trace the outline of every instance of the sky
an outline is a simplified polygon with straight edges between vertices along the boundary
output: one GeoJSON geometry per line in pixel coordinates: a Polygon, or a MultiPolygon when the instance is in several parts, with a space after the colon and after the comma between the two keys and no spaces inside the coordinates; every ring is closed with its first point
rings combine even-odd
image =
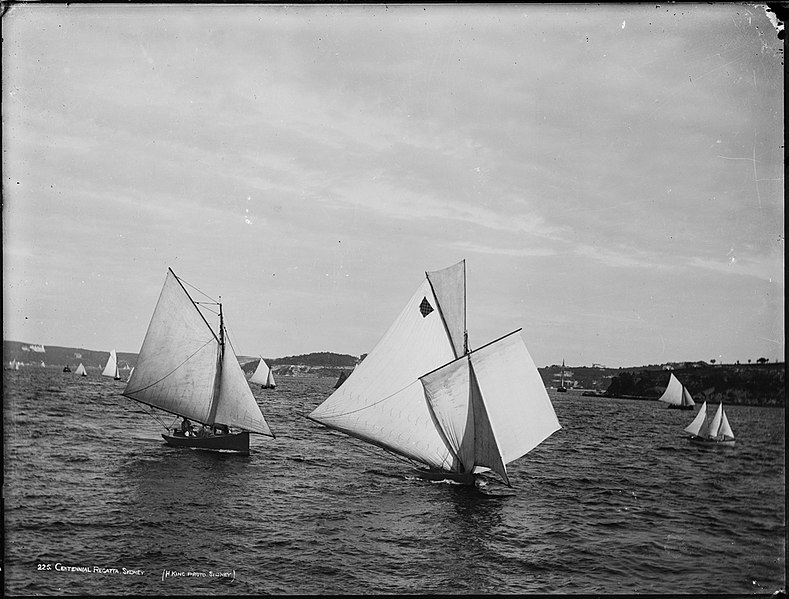
{"type": "Polygon", "coordinates": [[[274,358],[321,351],[358,355],[371,351],[428,272],[466,260],[469,345],[474,348],[518,328],[536,364],[619,367],[693,360],[725,362],[785,359],[784,202],[783,25],[761,4],[483,5],[15,5],[3,16],[3,339],[97,350],[139,351],[168,268],[191,285],[221,301],[236,354],[274,358]]]}

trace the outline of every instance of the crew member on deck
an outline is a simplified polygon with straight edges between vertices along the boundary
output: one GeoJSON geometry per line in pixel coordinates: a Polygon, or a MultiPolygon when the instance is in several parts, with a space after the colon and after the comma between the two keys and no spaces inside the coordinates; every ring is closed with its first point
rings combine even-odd
{"type": "Polygon", "coordinates": [[[188,418],[184,417],[180,427],[181,431],[184,435],[185,436],[189,436],[191,432],[191,423],[188,418]]]}

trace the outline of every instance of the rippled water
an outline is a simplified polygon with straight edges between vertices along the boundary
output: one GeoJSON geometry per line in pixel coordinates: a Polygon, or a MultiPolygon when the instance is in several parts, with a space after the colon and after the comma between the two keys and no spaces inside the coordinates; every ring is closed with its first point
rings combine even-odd
{"type": "Polygon", "coordinates": [[[492,482],[481,490],[413,479],[410,466],[379,450],[301,418],[331,393],[335,379],[280,377],[277,390],[253,390],[277,438],[253,437],[251,456],[170,448],[162,444],[162,426],[121,395],[124,385],[93,373],[87,379],[44,368],[4,372],[5,594],[281,594],[364,593],[768,593],[785,588],[785,409],[727,406],[726,411],[739,443],[733,448],[710,450],[689,445],[682,431],[694,415],[651,402],[589,398],[571,393],[551,396],[563,428],[529,454],[508,466],[513,490],[492,482]]]}

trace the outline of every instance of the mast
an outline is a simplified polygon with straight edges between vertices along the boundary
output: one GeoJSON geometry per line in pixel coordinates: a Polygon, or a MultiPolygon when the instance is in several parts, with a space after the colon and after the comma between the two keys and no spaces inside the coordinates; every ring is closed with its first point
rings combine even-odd
{"type": "Polygon", "coordinates": [[[209,411],[208,424],[213,427],[216,415],[218,400],[220,395],[221,379],[225,348],[225,341],[222,306],[221,301],[218,303],[219,309],[219,317],[220,321],[219,328],[219,341],[217,355],[217,365],[214,384],[213,394],[209,411]]]}

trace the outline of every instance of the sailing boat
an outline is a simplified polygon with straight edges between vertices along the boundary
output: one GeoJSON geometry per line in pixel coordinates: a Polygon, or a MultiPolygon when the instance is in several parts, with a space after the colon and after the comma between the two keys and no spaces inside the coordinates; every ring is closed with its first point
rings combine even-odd
{"type": "Polygon", "coordinates": [[[684,430],[691,434],[690,441],[695,444],[705,446],[733,446],[735,443],[734,435],[729,423],[721,402],[714,416],[710,419],[707,413],[707,405],[705,401],[694,420],[684,430]]]}
{"type": "Polygon", "coordinates": [[[123,393],[125,397],[183,417],[181,429],[162,435],[167,444],[174,446],[236,451],[249,454],[249,433],[256,433],[274,437],[253,395],[235,354],[227,342],[221,302],[195,302],[172,269],[168,269],[163,288],[155,308],[134,369],[123,393]],[[212,313],[218,310],[219,324],[217,329],[212,328],[201,310],[201,306],[209,306],[212,313]],[[190,420],[203,425],[199,432],[193,431],[190,420]]]}
{"type": "Polygon", "coordinates": [[[671,373],[668,385],[659,400],[669,404],[668,408],[681,409],[694,409],[695,403],[689,393],[683,384],[671,373]]]}
{"type": "Polygon", "coordinates": [[[116,350],[112,349],[110,353],[107,363],[102,373],[102,376],[112,377],[116,380],[120,380],[120,376],[119,371],[117,360],[116,350]]]}
{"type": "Polygon", "coordinates": [[[256,369],[250,379],[250,382],[260,384],[263,389],[271,388],[272,389],[276,387],[272,371],[261,356],[260,360],[256,369]]]}
{"type": "Polygon", "coordinates": [[[426,277],[384,336],[339,388],[306,417],[314,421],[381,448],[420,466],[417,473],[424,478],[474,484],[479,473],[492,470],[510,487],[506,464],[524,455],[561,427],[537,369],[517,330],[475,350],[469,350],[466,326],[465,260],[445,269],[426,273],[426,277]]]}
{"type": "Polygon", "coordinates": [[[131,367],[127,380],[127,383],[130,380],[132,375],[134,371],[134,367],[131,367]]]}
{"type": "Polygon", "coordinates": [[[565,368],[565,364],[564,359],[562,363],[561,377],[561,381],[560,386],[556,389],[558,393],[559,392],[567,392],[567,388],[565,386],[564,380],[565,368]]]}
{"type": "Polygon", "coordinates": [[[81,362],[75,371],[75,374],[83,376],[87,376],[87,373],[85,368],[83,364],[81,362]]]}
{"type": "Polygon", "coordinates": [[[334,386],[335,389],[339,388],[344,382],[348,377],[347,373],[345,371],[341,371],[339,376],[334,386]]]}

